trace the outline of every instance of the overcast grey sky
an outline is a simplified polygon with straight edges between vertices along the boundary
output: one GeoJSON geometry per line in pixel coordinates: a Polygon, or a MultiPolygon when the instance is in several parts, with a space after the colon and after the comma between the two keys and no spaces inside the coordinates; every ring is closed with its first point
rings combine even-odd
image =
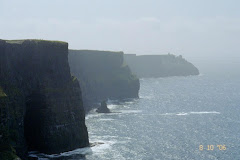
{"type": "Polygon", "coordinates": [[[69,48],[76,49],[92,49],[122,51],[126,53],[149,54],[162,54],[170,52],[177,55],[181,54],[186,57],[217,56],[223,56],[239,57],[240,53],[240,0],[0,0],[0,39],[37,39],[60,40],[69,42],[69,48]]]}

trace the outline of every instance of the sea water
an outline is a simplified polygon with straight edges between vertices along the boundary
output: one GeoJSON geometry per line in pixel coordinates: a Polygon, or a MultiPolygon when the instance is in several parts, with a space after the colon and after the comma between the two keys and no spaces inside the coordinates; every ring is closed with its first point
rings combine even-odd
{"type": "Polygon", "coordinates": [[[234,160],[240,159],[240,74],[233,68],[228,71],[224,71],[225,66],[223,70],[219,69],[218,72],[201,72],[200,76],[178,77],[140,79],[141,86],[139,99],[130,99],[122,102],[114,101],[108,101],[108,106],[113,113],[107,114],[99,114],[93,111],[88,114],[86,118],[86,124],[88,128],[90,141],[92,143],[100,143],[93,147],[81,149],[56,155],[39,155],[44,159],[48,159],[71,160],[75,159],[98,160],[192,160],[234,160]],[[233,74],[229,73],[234,70],[233,74]]]}

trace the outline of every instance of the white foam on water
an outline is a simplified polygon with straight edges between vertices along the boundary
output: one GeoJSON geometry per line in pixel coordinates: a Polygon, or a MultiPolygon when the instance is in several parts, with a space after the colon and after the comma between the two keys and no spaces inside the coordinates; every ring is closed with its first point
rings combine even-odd
{"type": "MultiPolygon", "coordinates": [[[[99,113],[91,114],[86,117],[86,119],[97,117],[101,117],[101,116],[103,117],[115,115],[129,114],[132,113],[140,113],[143,111],[141,110],[129,110],[125,109],[127,110],[116,110],[109,113],[99,113]]],[[[107,118],[99,118],[99,120],[113,120],[115,119],[107,118]]]]}
{"type": "Polygon", "coordinates": [[[203,111],[205,112],[188,112],[191,114],[220,114],[220,112],[213,111],[209,112],[203,111]]]}
{"type": "Polygon", "coordinates": [[[141,110],[119,110],[119,112],[124,113],[141,113],[143,111],[141,110]]]}
{"type": "Polygon", "coordinates": [[[186,113],[183,112],[175,114],[179,116],[185,115],[189,115],[189,113],[186,113]]]}
{"type": "Polygon", "coordinates": [[[107,118],[103,118],[98,120],[102,121],[113,121],[115,119],[107,118]]]}
{"type": "MultiPolygon", "coordinates": [[[[166,113],[162,114],[159,114],[164,116],[173,115],[177,115],[174,113],[166,113]]],[[[153,113],[152,115],[154,115],[153,113]]]]}
{"type": "Polygon", "coordinates": [[[172,115],[170,116],[174,115],[183,116],[189,115],[200,114],[220,114],[220,112],[214,111],[202,111],[200,112],[184,112],[174,113],[170,113],[160,114],[163,115],[172,115]]]}
{"type": "Polygon", "coordinates": [[[111,104],[110,104],[106,106],[110,109],[117,109],[115,108],[119,107],[119,105],[111,104]]]}
{"type": "Polygon", "coordinates": [[[111,140],[115,138],[117,138],[117,136],[107,135],[100,135],[92,134],[94,135],[90,135],[89,137],[90,139],[88,140],[92,143],[99,143],[97,142],[101,143],[105,143],[105,141],[108,142],[109,140],[107,139],[111,138],[111,140]]]}
{"type": "Polygon", "coordinates": [[[132,104],[136,102],[134,101],[128,101],[130,102],[125,102],[125,104],[132,104]]]}
{"type": "Polygon", "coordinates": [[[90,147],[86,147],[84,148],[80,148],[72,151],[60,153],[59,155],[47,155],[50,157],[54,157],[52,158],[57,157],[64,157],[62,156],[67,157],[73,155],[82,154],[83,155],[92,154],[92,151],[90,147]]]}
{"type": "Polygon", "coordinates": [[[102,114],[92,113],[91,114],[87,114],[85,118],[86,120],[89,119],[97,117],[100,117],[101,115],[102,114]]]}
{"type": "Polygon", "coordinates": [[[48,154],[33,152],[29,152],[29,156],[32,157],[37,157],[41,159],[42,160],[50,158],[68,157],[74,155],[85,155],[92,154],[92,149],[89,147],[84,147],[86,148],[82,148],[76,149],[72,151],[65,152],[58,154],[48,154]]]}
{"type": "MultiPolygon", "coordinates": [[[[106,153],[106,150],[109,150],[113,147],[111,146],[117,142],[115,141],[105,141],[99,140],[94,142],[100,143],[101,143],[103,144],[99,144],[93,147],[91,147],[92,153],[95,154],[100,154],[98,153],[102,154],[106,153]]],[[[95,141],[91,141],[93,142],[95,141]]]]}

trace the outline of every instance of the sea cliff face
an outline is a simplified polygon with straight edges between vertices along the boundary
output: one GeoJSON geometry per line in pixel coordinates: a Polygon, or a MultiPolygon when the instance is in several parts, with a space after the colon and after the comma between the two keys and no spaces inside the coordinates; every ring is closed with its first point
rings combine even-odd
{"type": "Polygon", "coordinates": [[[177,76],[181,76],[198,75],[199,73],[198,69],[191,63],[187,61],[181,56],[176,56],[171,54],[165,55],[147,55],[137,56],[134,54],[125,54],[124,57],[125,60],[134,74],[141,78],[156,77],[162,77],[177,76]]]}
{"type": "Polygon", "coordinates": [[[86,108],[87,111],[93,107],[89,106],[89,102],[100,102],[104,100],[111,99],[115,99],[136,98],[138,97],[138,93],[140,86],[139,79],[134,75],[132,73],[128,66],[124,63],[123,52],[98,51],[88,50],[69,50],[69,61],[71,73],[78,78],[80,83],[86,108]]]}
{"type": "Polygon", "coordinates": [[[85,125],[85,115],[82,102],[80,86],[77,79],[71,76],[68,61],[68,44],[64,42],[33,40],[28,40],[10,41],[0,40],[0,128],[0,156],[6,157],[9,152],[14,153],[16,148],[17,154],[23,158],[27,150],[35,150],[46,153],[57,153],[71,150],[76,148],[88,146],[89,145],[87,129],[85,125]]]}

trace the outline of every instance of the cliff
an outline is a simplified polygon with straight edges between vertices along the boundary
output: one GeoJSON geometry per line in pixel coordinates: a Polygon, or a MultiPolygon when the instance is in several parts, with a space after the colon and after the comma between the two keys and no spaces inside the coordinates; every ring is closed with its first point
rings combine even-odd
{"type": "Polygon", "coordinates": [[[69,61],[71,73],[78,78],[81,85],[81,87],[85,104],[87,110],[91,109],[92,106],[88,106],[90,102],[100,102],[104,100],[111,99],[137,98],[140,85],[138,78],[132,74],[128,66],[124,63],[123,52],[98,51],[88,50],[69,50],[69,61]]]}
{"type": "Polygon", "coordinates": [[[162,77],[177,76],[181,76],[198,75],[199,73],[198,69],[192,64],[181,57],[183,56],[175,56],[171,54],[165,55],[147,55],[137,56],[134,54],[126,54],[125,53],[124,58],[126,62],[129,66],[133,73],[142,78],[146,77],[162,77]]]}
{"type": "Polygon", "coordinates": [[[77,79],[71,76],[68,61],[68,44],[64,42],[36,40],[18,40],[10,41],[0,40],[0,159],[9,159],[15,157],[15,151],[20,157],[24,157],[27,151],[31,150],[35,150],[46,153],[57,153],[72,150],[76,148],[88,146],[89,145],[87,129],[85,125],[85,115],[81,97],[81,90],[77,79]]]}

